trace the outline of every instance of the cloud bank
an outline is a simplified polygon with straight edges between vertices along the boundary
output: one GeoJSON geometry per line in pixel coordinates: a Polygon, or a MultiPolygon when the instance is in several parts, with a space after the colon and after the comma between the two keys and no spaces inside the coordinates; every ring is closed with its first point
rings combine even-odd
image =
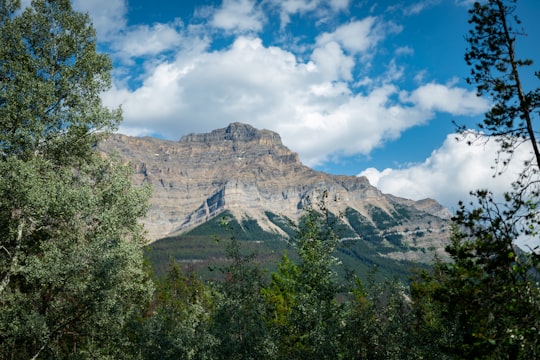
{"type": "Polygon", "coordinates": [[[467,145],[467,140],[476,140],[474,136],[470,135],[463,139],[459,134],[449,134],[441,147],[435,150],[428,159],[421,163],[398,169],[389,168],[381,170],[369,168],[360,173],[359,176],[366,176],[372,184],[384,192],[412,199],[434,198],[450,209],[457,209],[458,200],[471,201],[470,192],[479,189],[488,189],[496,195],[497,199],[502,200],[502,193],[511,190],[510,184],[517,179],[517,175],[523,168],[523,162],[531,159],[531,149],[524,144],[520,146],[514,154],[509,166],[503,171],[501,175],[495,176],[498,172],[494,167],[499,145],[494,139],[487,141],[473,141],[471,145],[467,145]]]}
{"type": "MultiPolygon", "coordinates": [[[[237,121],[278,132],[287,146],[298,153],[305,164],[315,166],[343,156],[368,155],[413,127],[427,124],[441,114],[449,116],[478,116],[488,109],[489,103],[451,78],[442,82],[431,79],[425,68],[408,74],[402,60],[416,54],[411,44],[394,44],[391,39],[405,29],[398,21],[390,20],[374,6],[366,8],[364,17],[346,17],[354,4],[347,0],[272,0],[261,2],[250,0],[225,0],[220,4],[196,9],[190,24],[177,19],[162,23],[129,25],[127,19],[129,5],[126,0],[91,1],[75,0],[75,6],[90,13],[103,46],[111,53],[115,64],[113,88],[102,97],[109,107],[122,106],[124,117],[121,132],[131,135],[155,135],[174,140],[190,132],[206,132],[237,121]],[[295,16],[312,22],[317,31],[309,38],[295,37],[292,32],[295,16]],[[268,39],[268,28],[273,24],[273,40],[268,39]]],[[[495,143],[469,147],[453,140],[456,135],[450,134],[442,146],[423,163],[397,169],[368,169],[360,173],[385,192],[414,199],[433,197],[451,208],[472,189],[488,184],[497,190],[509,182],[503,177],[492,179],[493,171],[488,164],[492,164],[495,143]]],[[[411,6],[393,9],[405,16],[415,16],[438,2],[419,1],[411,6]]]]}
{"type": "MultiPolygon", "coordinates": [[[[125,117],[120,131],[131,135],[154,135],[176,139],[189,132],[205,132],[238,121],[280,132],[285,144],[298,153],[303,162],[312,166],[319,165],[336,156],[369,155],[372,150],[400,137],[406,129],[430,122],[439,112],[454,115],[478,115],[487,109],[487,103],[473,92],[451,83],[444,84],[433,82],[406,89],[401,86],[403,69],[395,58],[390,58],[385,73],[369,74],[373,60],[382,49],[382,43],[391,36],[402,31],[402,26],[377,15],[370,15],[329,26],[301,45],[288,43],[267,45],[263,39],[265,27],[274,13],[280,15],[280,30],[287,26],[292,16],[299,14],[321,21],[347,10],[350,5],[348,1],[273,1],[261,3],[250,0],[226,0],[218,6],[204,8],[195,22],[186,25],[179,20],[148,25],[127,25],[126,16],[127,2],[120,0],[90,2],[78,0],[76,5],[89,11],[117,64],[113,88],[104,97],[105,104],[112,107],[122,106],[125,117]],[[221,47],[215,45],[224,36],[231,42],[221,47]]],[[[397,58],[414,50],[400,46],[396,51],[397,58]]]]}

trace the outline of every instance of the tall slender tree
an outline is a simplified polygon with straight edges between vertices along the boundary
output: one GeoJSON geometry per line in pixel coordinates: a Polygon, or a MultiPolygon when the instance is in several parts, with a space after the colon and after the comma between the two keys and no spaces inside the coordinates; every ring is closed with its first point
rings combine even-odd
{"type": "Polygon", "coordinates": [[[300,261],[297,266],[284,255],[276,273],[272,274],[272,282],[262,290],[268,307],[266,316],[272,335],[276,339],[278,358],[301,359],[315,358],[320,359],[339,359],[342,353],[340,349],[345,326],[343,306],[335,299],[343,287],[338,283],[336,269],[337,259],[333,256],[339,241],[334,231],[336,221],[326,206],[327,192],[323,192],[316,207],[308,202],[305,208],[305,213],[299,221],[298,231],[295,239],[300,261]]]}
{"type": "MultiPolygon", "coordinates": [[[[470,75],[467,80],[469,84],[476,85],[478,96],[487,96],[494,104],[478,127],[487,135],[494,138],[500,143],[502,152],[510,156],[519,145],[526,143],[532,148],[532,159],[527,163],[537,170],[540,165],[540,152],[537,140],[538,134],[534,127],[534,120],[540,106],[540,89],[527,90],[523,78],[528,66],[532,65],[532,59],[520,59],[518,55],[518,38],[527,35],[515,13],[518,0],[489,0],[484,2],[476,2],[469,12],[471,16],[469,22],[473,26],[466,37],[469,47],[465,55],[465,59],[471,70],[470,75]]],[[[503,165],[507,165],[509,157],[505,157],[503,165]]],[[[540,78],[540,73],[536,71],[535,76],[540,78]]]]}
{"type": "Polygon", "coordinates": [[[432,274],[426,274],[412,286],[416,307],[424,325],[436,331],[446,332],[437,342],[441,351],[453,357],[470,358],[526,359],[539,357],[538,330],[540,326],[540,317],[537,310],[540,305],[540,290],[538,284],[539,257],[535,251],[526,253],[516,246],[517,239],[537,240],[539,224],[539,186],[540,155],[534,121],[537,117],[540,104],[540,89],[526,91],[522,74],[532,61],[518,58],[517,44],[518,37],[524,35],[520,21],[515,14],[517,0],[489,0],[475,3],[469,13],[472,27],[467,38],[469,46],[464,58],[472,70],[468,82],[477,86],[478,96],[486,96],[494,103],[479,126],[482,133],[500,143],[499,157],[502,161],[499,172],[504,171],[518,146],[529,146],[531,157],[524,164],[518,178],[513,182],[511,190],[504,194],[504,201],[498,203],[491,192],[482,189],[474,192],[477,202],[466,205],[462,203],[454,219],[456,225],[451,244],[446,248],[453,261],[436,263],[432,274]]]}

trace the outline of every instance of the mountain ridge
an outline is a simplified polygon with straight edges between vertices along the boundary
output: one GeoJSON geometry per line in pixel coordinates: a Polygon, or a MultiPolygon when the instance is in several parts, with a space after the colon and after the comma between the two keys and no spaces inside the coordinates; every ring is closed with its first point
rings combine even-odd
{"type": "MultiPolygon", "coordinates": [[[[134,168],[133,180],[135,184],[151,183],[154,189],[148,214],[143,221],[151,241],[184,233],[228,210],[240,221],[245,218],[255,220],[263,230],[287,237],[287,233],[267,216],[271,213],[296,222],[299,218],[308,199],[315,200],[325,191],[328,195],[327,209],[336,214],[342,214],[351,209],[384,240],[384,234],[398,234],[409,247],[441,249],[448,236],[447,231],[449,212],[434,200],[430,199],[415,201],[385,194],[370,184],[366,177],[334,175],[314,170],[302,164],[297,154],[289,150],[282,142],[280,135],[269,130],[259,130],[247,124],[231,123],[226,127],[203,134],[187,134],[178,141],[162,140],[148,137],[136,138],[123,135],[114,135],[98,145],[99,150],[107,154],[115,153],[122,161],[131,163],[134,168]],[[425,235],[417,239],[412,235],[413,231],[434,234],[428,239],[425,235]],[[378,223],[374,216],[393,224],[389,226],[378,223]],[[410,219],[405,217],[405,213],[410,214],[410,219]]],[[[401,248],[396,254],[389,253],[385,255],[413,259],[419,255],[417,250],[407,255],[401,248]]],[[[350,218],[344,218],[345,225],[354,230],[350,218]]]]}

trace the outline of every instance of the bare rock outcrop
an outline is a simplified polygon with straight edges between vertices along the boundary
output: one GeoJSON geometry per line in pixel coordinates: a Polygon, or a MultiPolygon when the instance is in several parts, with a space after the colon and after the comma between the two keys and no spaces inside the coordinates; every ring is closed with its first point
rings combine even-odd
{"type": "MultiPolygon", "coordinates": [[[[384,227],[384,231],[405,234],[403,238],[416,246],[425,246],[439,249],[447,238],[447,223],[448,211],[432,199],[414,201],[383,194],[364,177],[331,175],[311,169],[300,162],[298,155],[284,146],[278,133],[267,130],[259,130],[247,124],[233,123],[226,127],[204,134],[188,134],[176,142],[147,137],[137,138],[117,134],[99,144],[99,149],[106,154],[115,154],[123,161],[132,163],[134,170],[133,181],[137,184],[150,183],[153,188],[150,211],[143,221],[151,241],[184,232],[228,210],[238,219],[253,218],[264,230],[285,235],[281,229],[268,219],[267,212],[284,216],[294,221],[300,217],[306,199],[317,199],[322,192],[328,192],[328,208],[336,214],[353,208],[363,219],[376,225],[379,219],[373,217],[381,212],[396,220],[390,227],[384,227]],[[421,241],[428,241],[432,244],[418,244],[419,239],[411,235],[421,231],[431,236],[422,236],[421,241]]],[[[385,255],[391,257],[414,258],[414,254],[402,253],[385,255]]]]}

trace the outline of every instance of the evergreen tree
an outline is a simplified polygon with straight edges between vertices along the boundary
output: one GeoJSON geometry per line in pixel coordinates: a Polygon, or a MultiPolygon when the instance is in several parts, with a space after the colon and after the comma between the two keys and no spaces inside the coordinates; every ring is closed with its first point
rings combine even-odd
{"type": "MultiPolygon", "coordinates": [[[[235,237],[231,236],[226,249],[229,263],[221,269],[224,275],[222,283],[213,283],[219,295],[216,299],[215,309],[211,325],[212,334],[219,340],[219,345],[215,359],[274,359],[276,354],[275,346],[267,325],[264,320],[266,311],[261,291],[265,285],[266,280],[262,270],[256,261],[254,253],[244,253],[235,237]]],[[[225,218],[222,224],[232,231],[225,218]]]]}
{"type": "Polygon", "coordinates": [[[191,360],[216,359],[218,340],[213,336],[210,328],[214,305],[214,297],[211,292],[194,273],[184,274],[180,266],[171,260],[167,274],[164,278],[156,281],[156,289],[153,298],[141,319],[133,324],[136,339],[133,343],[133,354],[140,353],[142,359],[182,359],[191,360]]]}
{"type": "Polygon", "coordinates": [[[420,359],[424,358],[431,359],[443,359],[437,353],[427,357],[421,339],[416,338],[412,330],[415,322],[414,314],[411,308],[410,300],[407,295],[407,288],[401,283],[396,280],[375,281],[372,273],[370,273],[366,285],[356,278],[351,291],[351,295],[345,304],[345,313],[346,325],[343,343],[341,347],[344,355],[343,359],[420,359]]]}
{"type": "Polygon", "coordinates": [[[345,321],[343,307],[337,300],[338,293],[342,290],[337,278],[336,270],[337,260],[333,255],[339,240],[333,231],[335,218],[331,216],[325,204],[327,194],[324,192],[316,210],[309,203],[300,221],[296,241],[300,261],[298,265],[293,263],[284,255],[276,273],[272,274],[272,282],[262,291],[268,305],[267,320],[278,349],[278,358],[299,359],[339,359],[343,351],[341,346],[345,321]]]}
{"type": "Polygon", "coordinates": [[[530,146],[531,158],[523,164],[522,170],[502,203],[498,203],[488,190],[475,191],[476,202],[466,206],[462,202],[454,220],[456,226],[451,243],[447,248],[452,262],[437,261],[431,274],[423,273],[412,286],[413,295],[420,322],[420,335],[434,332],[443,335],[435,341],[440,351],[456,358],[523,359],[538,358],[540,354],[538,339],[540,296],[538,282],[539,258],[535,252],[524,252],[516,246],[516,239],[537,239],[539,194],[538,181],[540,158],[533,121],[538,112],[540,93],[538,89],[525,91],[521,74],[533,61],[518,59],[516,38],[522,34],[519,19],[514,16],[517,0],[488,0],[474,5],[470,11],[472,28],[467,39],[470,46],[464,58],[471,67],[470,84],[476,84],[479,96],[488,96],[494,105],[479,126],[486,135],[500,143],[501,172],[505,170],[517,146],[530,146]]]}
{"type": "MultiPolygon", "coordinates": [[[[467,79],[468,83],[476,86],[478,95],[489,97],[494,105],[487,113],[479,128],[485,135],[493,138],[500,143],[503,156],[503,166],[507,164],[516,148],[525,142],[532,147],[532,158],[526,165],[531,164],[536,172],[540,163],[540,152],[537,141],[537,135],[533,125],[535,113],[540,105],[540,91],[536,89],[527,92],[522,79],[523,73],[533,62],[529,59],[519,59],[517,49],[517,37],[526,35],[521,26],[521,22],[514,13],[517,5],[517,0],[490,0],[481,2],[475,2],[473,8],[469,10],[470,18],[469,23],[473,25],[467,37],[469,47],[464,57],[471,70],[471,74],[467,79]]],[[[535,76],[540,78],[540,73],[536,71],[535,76]]]]}

